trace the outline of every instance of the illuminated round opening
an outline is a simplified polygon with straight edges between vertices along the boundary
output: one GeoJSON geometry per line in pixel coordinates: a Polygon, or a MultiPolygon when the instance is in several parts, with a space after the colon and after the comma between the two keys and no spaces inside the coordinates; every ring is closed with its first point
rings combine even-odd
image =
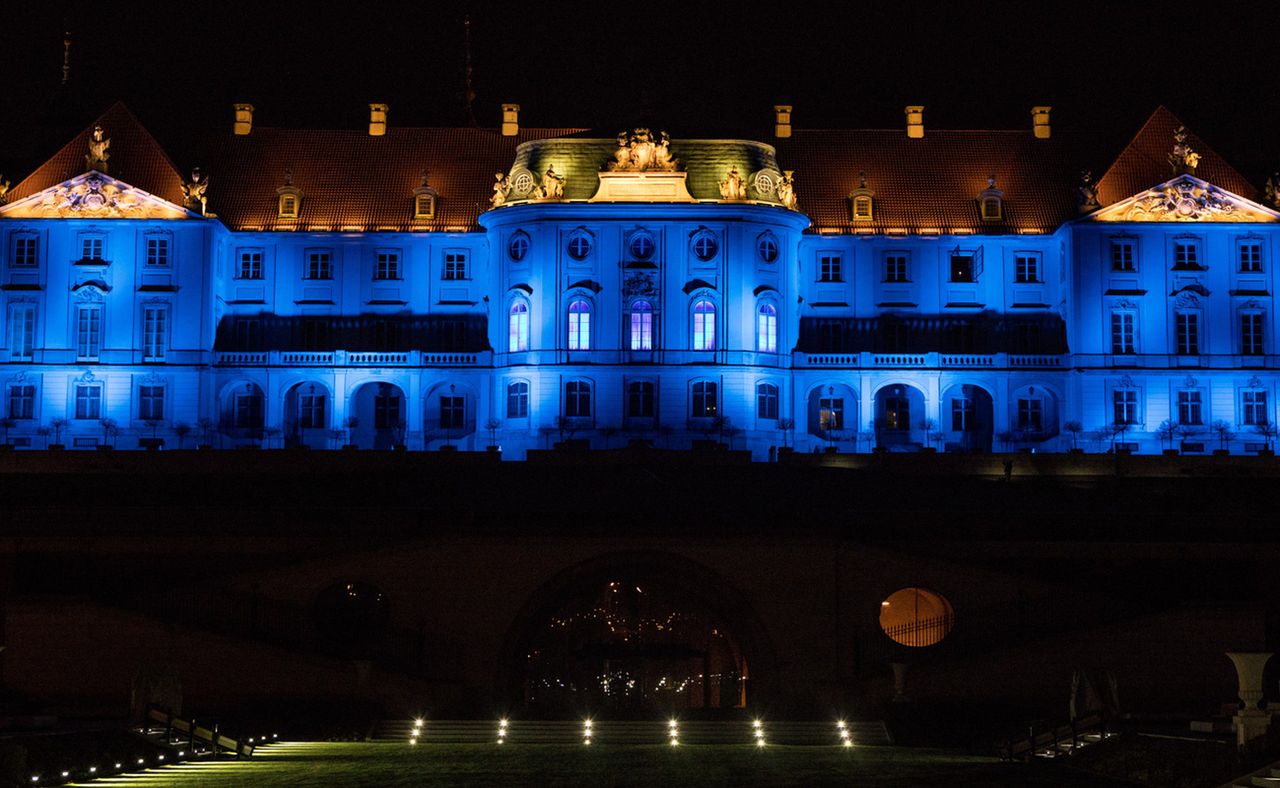
{"type": "Polygon", "coordinates": [[[955,614],[950,602],[940,594],[924,588],[908,587],[895,592],[881,603],[879,622],[882,630],[891,639],[898,644],[911,647],[925,647],[939,643],[949,634],[955,624],[955,614]]]}

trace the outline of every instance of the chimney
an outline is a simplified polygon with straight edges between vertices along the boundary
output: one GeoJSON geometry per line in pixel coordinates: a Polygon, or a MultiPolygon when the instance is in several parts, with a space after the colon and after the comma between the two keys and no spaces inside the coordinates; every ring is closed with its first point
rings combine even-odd
{"type": "Polygon", "coordinates": [[[792,133],[791,124],[791,119],[792,105],[775,105],[775,136],[778,138],[790,138],[792,133]]]}
{"type": "Polygon", "coordinates": [[[252,104],[242,103],[234,104],[235,119],[233,129],[235,135],[249,135],[252,129],[254,108],[252,104]]]}
{"type": "Polygon", "coordinates": [[[905,106],[905,113],[907,121],[907,137],[916,139],[923,138],[924,134],[923,114],[924,106],[920,105],[905,106]]]}
{"type": "Polygon", "coordinates": [[[1035,138],[1040,139],[1047,139],[1051,137],[1050,116],[1051,106],[1035,106],[1031,108],[1033,131],[1035,138]]]}
{"type": "Polygon", "coordinates": [[[504,103],[502,106],[502,121],[501,132],[502,136],[517,136],[519,129],[518,116],[519,118],[520,105],[512,103],[504,103]]]}
{"type": "Polygon", "coordinates": [[[368,105],[370,110],[369,131],[369,136],[381,136],[385,135],[387,127],[387,119],[388,105],[384,103],[371,103],[368,105]]]}

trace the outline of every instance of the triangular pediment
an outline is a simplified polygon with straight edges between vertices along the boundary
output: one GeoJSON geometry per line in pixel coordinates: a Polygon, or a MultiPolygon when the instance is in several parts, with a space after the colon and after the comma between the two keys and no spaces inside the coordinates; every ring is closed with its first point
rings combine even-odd
{"type": "Polygon", "coordinates": [[[1280,221],[1280,213],[1188,174],[1182,174],[1164,183],[1106,207],[1088,217],[1089,221],[1112,222],[1219,222],[1268,223],[1280,221]]]}
{"type": "Polygon", "coordinates": [[[89,171],[12,203],[0,206],[0,216],[7,218],[37,219],[42,218],[140,219],[176,219],[199,218],[199,215],[129,184],[96,171],[89,171]]]}

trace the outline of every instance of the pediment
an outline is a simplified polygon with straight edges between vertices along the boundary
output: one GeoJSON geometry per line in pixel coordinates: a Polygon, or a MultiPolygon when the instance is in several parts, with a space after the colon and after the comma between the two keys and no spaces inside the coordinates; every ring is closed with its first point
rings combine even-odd
{"type": "Polygon", "coordinates": [[[200,218],[198,214],[97,171],[90,171],[9,204],[0,206],[0,217],[15,218],[167,219],[200,218]]]}
{"type": "Polygon", "coordinates": [[[1092,214],[1088,220],[1106,222],[1222,222],[1267,223],[1280,221],[1280,213],[1190,175],[1184,174],[1146,191],[1115,203],[1092,214]]]}

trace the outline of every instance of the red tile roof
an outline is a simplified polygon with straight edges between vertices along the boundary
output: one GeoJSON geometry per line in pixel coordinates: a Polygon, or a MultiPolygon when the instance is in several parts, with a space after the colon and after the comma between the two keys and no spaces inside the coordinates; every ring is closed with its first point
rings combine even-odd
{"type": "Polygon", "coordinates": [[[182,185],[184,178],[159,144],[122,102],[117,102],[92,124],[75,137],[51,158],[13,188],[7,195],[7,201],[11,203],[59,184],[85,172],[89,137],[94,125],[101,125],[110,141],[108,152],[108,175],[177,205],[183,206],[182,185]]]}
{"type": "MultiPolygon", "coordinates": [[[[1175,131],[1184,124],[1167,108],[1159,106],[1098,181],[1098,197],[1102,205],[1110,205],[1168,181],[1177,175],[1167,159],[1173,148],[1175,131]]],[[[1188,129],[1188,145],[1202,157],[1194,175],[1224,189],[1251,200],[1257,200],[1257,189],[1201,139],[1188,129]]]]}
{"type": "Polygon", "coordinates": [[[248,136],[222,135],[210,140],[203,169],[210,174],[209,207],[229,228],[346,228],[433,231],[475,229],[477,216],[488,208],[495,173],[509,171],[519,142],[576,133],[579,129],[522,129],[517,136],[503,136],[495,130],[475,128],[390,128],[378,138],[356,130],[303,130],[254,127],[248,136]],[[420,185],[423,170],[439,196],[435,220],[413,220],[413,190],[420,185]],[[278,188],[284,185],[286,169],[291,171],[292,183],[303,195],[298,220],[278,220],[278,188]]]}
{"type": "Polygon", "coordinates": [[[980,233],[1050,232],[1062,222],[1077,215],[1075,194],[1078,172],[1075,139],[1058,131],[1048,140],[1034,138],[1031,131],[994,131],[926,130],[924,138],[912,139],[902,130],[794,130],[791,138],[776,141],[780,166],[794,170],[800,210],[812,217],[814,229],[895,231],[944,233],[956,230],[980,233]],[[874,192],[874,221],[851,222],[849,193],[859,186],[859,173],[866,173],[867,187],[874,192]],[[980,219],[978,197],[994,174],[995,188],[1003,192],[1004,221],[986,223],[980,219]]]}

